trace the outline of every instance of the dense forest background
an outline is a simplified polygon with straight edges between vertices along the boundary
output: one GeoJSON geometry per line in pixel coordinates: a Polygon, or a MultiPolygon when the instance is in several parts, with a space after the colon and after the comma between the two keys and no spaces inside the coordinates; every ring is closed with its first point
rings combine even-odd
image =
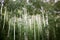
{"type": "Polygon", "coordinates": [[[60,40],[60,1],[58,0],[0,0],[0,40],[60,40]]]}

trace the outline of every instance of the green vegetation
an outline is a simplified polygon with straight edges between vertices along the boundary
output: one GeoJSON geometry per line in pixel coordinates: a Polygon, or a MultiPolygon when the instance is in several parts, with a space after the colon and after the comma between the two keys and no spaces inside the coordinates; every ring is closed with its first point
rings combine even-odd
{"type": "Polygon", "coordinates": [[[3,7],[1,3],[0,4],[0,40],[60,40],[60,13],[58,13],[59,10],[60,12],[60,1],[59,1],[56,3],[55,4],[53,0],[53,3],[49,2],[44,2],[40,0],[15,0],[17,1],[9,0],[5,0],[4,3],[3,7]],[[55,10],[56,12],[54,12],[55,10]]]}

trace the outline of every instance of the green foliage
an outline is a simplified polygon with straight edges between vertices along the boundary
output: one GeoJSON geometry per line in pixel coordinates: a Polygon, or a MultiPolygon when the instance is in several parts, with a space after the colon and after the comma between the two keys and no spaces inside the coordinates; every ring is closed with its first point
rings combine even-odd
{"type": "Polygon", "coordinates": [[[0,40],[14,40],[14,26],[15,28],[15,40],[27,40],[25,39],[30,40],[60,40],[60,15],[55,15],[57,14],[53,13],[54,10],[59,11],[60,11],[60,4],[59,6],[60,2],[60,1],[56,3],[52,6],[52,4],[45,3],[39,0],[34,0],[36,1],[32,0],[29,0],[29,4],[26,3],[26,0],[18,0],[14,1],[10,0],[5,0],[4,5],[2,10],[0,7],[0,11],[2,11],[2,14],[0,14],[0,40]],[[25,9],[22,8],[26,8],[27,10],[28,11],[25,10],[25,12],[28,12],[26,14],[28,15],[25,15],[23,10],[25,9]],[[41,7],[43,7],[43,9],[41,12],[41,7]],[[36,16],[37,14],[40,15],[38,17],[36,16]],[[32,21],[30,25],[29,21],[32,21]],[[9,26],[10,26],[10,31],[9,30],[9,26]],[[9,20],[10,21],[10,25],[9,24],[9,20]],[[3,26],[4,24],[4,28],[3,30],[3,26]],[[35,16],[36,19],[34,19],[35,16]],[[44,19],[45,23],[43,21],[44,19]],[[48,26],[47,24],[48,21],[48,26]],[[6,16],[5,14],[6,12],[6,16]],[[2,19],[1,17],[2,15],[2,19]],[[5,21],[4,19],[5,17],[5,21]],[[15,26],[14,24],[15,22],[15,26]],[[9,34],[7,33],[9,32],[9,34]],[[39,20],[38,18],[39,17],[39,20]],[[19,19],[20,18],[22,19],[19,19]],[[31,19],[33,20],[30,20],[31,19]]]}
{"type": "Polygon", "coordinates": [[[60,11],[60,1],[58,1],[58,2],[54,4],[55,8],[56,11],[60,11]]]}

